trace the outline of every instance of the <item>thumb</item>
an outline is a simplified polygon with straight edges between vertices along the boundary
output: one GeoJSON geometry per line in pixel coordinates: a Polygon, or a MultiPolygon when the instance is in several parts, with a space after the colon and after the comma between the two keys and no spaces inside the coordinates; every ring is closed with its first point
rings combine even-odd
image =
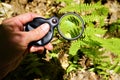
{"type": "Polygon", "coordinates": [[[50,28],[49,24],[47,23],[45,23],[41,25],[35,29],[28,32],[28,42],[35,41],[40,39],[44,37],[48,32],[50,28]]]}

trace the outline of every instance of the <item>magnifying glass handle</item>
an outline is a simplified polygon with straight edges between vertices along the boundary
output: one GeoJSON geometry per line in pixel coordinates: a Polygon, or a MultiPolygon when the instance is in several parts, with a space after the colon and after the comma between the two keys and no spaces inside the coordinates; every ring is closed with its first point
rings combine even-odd
{"type": "MultiPolygon", "coordinates": [[[[58,23],[58,18],[56,17],[46,18],[48,19],[40,17],[37,17],[32,20],[34,21],[28,22],[25,26],[25,31],[29,31],[34,29],[38,27],[41,27],[39,26],[45,23],[48,23],[50,25],[50,29],[46,35],[41,39],[36,41],[34,41],[29,44],[30,46],[34,45],[37,46],[41,46],[45,45],[51,41],[53,37],[54,29],[56,25],[57,27],[58,23]]],[[[42,34],[42,33],[41,32],[41,34],[42,34]]]]}

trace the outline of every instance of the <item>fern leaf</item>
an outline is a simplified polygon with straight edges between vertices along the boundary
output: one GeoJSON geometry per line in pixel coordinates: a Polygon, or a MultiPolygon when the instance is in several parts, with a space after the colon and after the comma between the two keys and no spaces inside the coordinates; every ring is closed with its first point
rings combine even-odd
{"type": "Polygon", "coordinates": [[[81,44],[79,40],[77,41],[72,42],[70,48],[69,49],[69,53],[71,56],[75,56],[77,53],[77,52],[80,48],[80,44],[81,44]]]}
{"type": "Polygon", "coordinates": [[[120,56],[120,44],[119,46],[120,42],[120,39],[118,38],[112,38],[110,39],[105,39],[101,41],[103,48],[104,46],[107,50],[112,52],[120,56]]]}

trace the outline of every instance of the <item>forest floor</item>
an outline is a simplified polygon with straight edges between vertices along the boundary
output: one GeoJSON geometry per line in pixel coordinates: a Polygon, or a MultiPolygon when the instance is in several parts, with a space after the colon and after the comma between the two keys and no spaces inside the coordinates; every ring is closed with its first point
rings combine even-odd
{"type": "MultiPolygon", "coordinates": [[[[11,17],[21,14],[28,12],[33,12],[38,14],[42,16],[48,17],[49,16],[58,15],[59,17],[58,12],[60,8],[66,6],[64,5],[66,4],[62,3],[63,4],[57,3],[53,0],[7,0],[3,1],[1,0],[2,2],[0,4],[0,23],[5,19],[11,17]]],[[[64,69],[63,71],[57,71],[62,74],[63,74],[63,78],[67,80],[103,80],[100,76],[93,72],[85,71],[86,70],[80,71],[79,70],[75,72],[73,71],[69,74],[64,74],[64,73],[64,69]]],[[[115,21],[119,16],[120,19],[120,6],[116,5],[115,3],[111,4],[108,3],[107,5],[109,5],[112,15],[111,16],[111,22],[115,21]]],[[[61,58],[60,56],[59,58],[62,65],[62,67],[63,68],[57,66],[61,66],[60,65],[52,67],[52,69],[56,70],[58,69],[54,69],[57,67],[62,70],[62,69],[66,68],[67,65],[68,67],[67,56],[69,56],[65,54],[61,56],[63,57],[61,58]]],[[[58,49],[60,50],[59,57],[63,52],[68,51],[65,49],[68,49],[69,45],[64,45],[69,43],[67,42],[56,45],[53,41],[53,43],[56,48],[55,47],[56,51],[58,49]],[[59,48],[63,47],[62,48],[62,49],[59,48]]],[[[108,79],[111,80],[120,80],[120,76],[117,74],[111,74],[110,78],[108,79]]],[[[82,61],[84,66],[85,64],[86,66],[85,62],[86,60],[85,56],[82,61]]],[[[51,72],[51,77],[54,73],[56,77],[60,75],[53,72],[51,72]]],[[[42,79],[33,79],[36,80],[44,80],[42,79]]],[[[61,79],[59,78],[60,79],[55,79],[57,80],[61,79]]],[[[56,38],[53,39],[56,40],[56,38]]],[[[49,63],[50,65],[52,64],[50,63],[49,63]]],[[[53,80],[55,80],[54,78],[53,80]]]]}

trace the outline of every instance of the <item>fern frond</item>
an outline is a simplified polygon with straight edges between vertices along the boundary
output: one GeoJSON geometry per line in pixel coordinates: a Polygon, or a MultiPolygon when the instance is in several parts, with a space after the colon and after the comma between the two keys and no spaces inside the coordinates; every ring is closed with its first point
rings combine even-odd
{"type": "Polygon", "coordinates": [[[67,5],[59,11],[59,13],[74,12],[82,14],[84,13],[84,15],[82,15],[83,19],[87,24],[91,24],[91,22],[94,23],[92,22],[96,22],[99,24],[97,26],[99,27],[100,25],[100,27],[106,24],[104,23],[106,22],[104,22],[107,17],[108,11],[108,9],[104,6],[100,4],[102,3],[99,2],[95,4],[78,4],[74,3],[70,5],[67,5]]]}
{"type": "Polygon", "coordinates": [[[69,53],[71,56],[75,56],[77,53],[77,52],[80,48],[80,43],[81,45],[80,41],[74,41],[73,43],[72,41],[70,48],[69,49],[69,53]]]}
{"type": "Polygon", "coordinates": [[[82,16],[83,20],[87,23],[97,21],[95,22],[99,22],[101,20],[105,21],[103,20],[107,17],[106,16],[102,16],[96,15],[92,14],[94,15],[88,15],[82,16]]]}
{"type": "Polygon", "coordinates": [[[69,12],[76,12],[80,13],[85,12],[91,12],[96,9],[98,9],[102,7],[104,7],[99,4],[101,3],[93,4],[78,4],[74,3],[70,5],[68,5],[66,6],[59,11],[60,13],[69,12]]]}
{"type": "Polygon", "coordinates": [[[103,47],[107,49],[109,51],[114,52],[112,53],[116,54],[120,56],[120,44],[119,46],[120,42],[120,39],[118,38],[112,38],[110,39],[103,39],[101,42],[103,47]]]}

